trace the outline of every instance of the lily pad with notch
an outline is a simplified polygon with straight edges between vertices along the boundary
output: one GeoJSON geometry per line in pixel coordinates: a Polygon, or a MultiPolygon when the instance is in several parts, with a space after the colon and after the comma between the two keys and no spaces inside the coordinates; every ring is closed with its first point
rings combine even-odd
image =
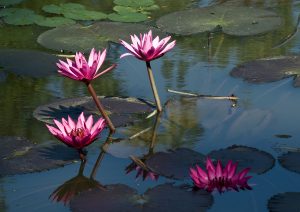
{"type": "Polygon", "coordinates": [[[60,144],[54,144],[40,145],[34,144],[28,140],[23,138],[17,137],[0,137],[0,143],[2,147],[0,153],[1,158],[0,161],[0,177],[9,175],[22,174],[34,172],[38,172],[55,168],[61,167],[65,165],[69,164],[79,159],[77,151],[60,144]]]}
{"type": "Polygon", "coordinates": [[[197,164],[203,166],[205,163],[206,156],[202,154],[186,148],[181,148],[173,151],[165,152],[159,152],[152,155],[145,161],[145,164],[154,172],[165,177],[178,180],[182,180],[189,177],[189,171],[190,167],[192,167],[197,164]]]}
{"type": "MultiPolygon", "coordinates": [[[[144,118],[156,108],[150,103],[144,100],[134,98],[124,97],[105,97],[101,96],[100,98],[105,110],[116,127],[125,126],[132,124],[142,118],[144,118]]],[[[61,118],[67,118],[68,115],[75,119],[83,112],[86,116],[91,115],[95,115],[100,116],[99,112],[92,98],[90,97],[81,97],[79,98],[63,99],[56,102],[41,106],[35,109],[33,116],[40,121],[51,124],[53,123],[53,119],[61,120],[61,118]]]]}
{"type": "Polygon", "coordinates": [[[284,193],[280,193],[273,196],[269,199],[268,203],[268,207],[269,211],[274,212],[285,212],[287,211],[292,212],[296,212],[300,211],[300,192],[288,192],[284,193]]]}
{"type": "Polygon", "coordinates": [[[56,63],[59,57],[50,54],[38,51],[28,50],[3,49],[2,49],[0,51],[0,66],[3,67],[3,71],[8,72],[12,72],[18,75],[23,76],[28,76],[37,78],[40,77],[45,77],[57,73],[56,63]]]}
{"type": "Polygon", "coordinates": [[[233,145],[225,149],[216,150],[209,153],[208,156],[214,160],[218,160],[222,161],[223,164],[227,164],[231,159],[234,162],[238,162],[238,166],[237,170],[240,171],[246,168],[250,168],[250,172],[258,174],[262,174],[273,168],[275,164],[275,160],[273,156],[270,154],[264,151],[259,150],[255,148],[244,146],[237,145],[233,145]]]}
{"type": "Polygon", "coordinates": [[[286,56],[284,57],[268,58],[251,61],[240,65],[233,69],[229,74],[234,77],[241,78],[250,83],[265,83],[278,81],[290,77],[294,77],[294,87],[300,87],[300,78],[298,77],[300,74],[300,56],[286,56]]]}
{"type": "Polygon", "coordinates": [[[282,21],[280,17],[274,12],[261,9],[248,7],[221,6],[214,6],[202,8],[198,8],[182,11],[180,11],[168,14],[158,19],[157,24],[158,27],[167,32],[182,35],[189,35],[211,31],[213,31],[221,29],[225,34],[239,36],[247,36],[265,33],[280,27],[282,21]]]}
{"type": "Polygon", "coordinates": [[[297,150],[299,151],[290,151],[285,154],[280,156],[278,159],[280,165],[286,169],[290,171],[295,172],[300,174],[300,149],[297,150]]]}
{"type": "Polygon", "coordinates": [[[95,189],[83,192],[79,195],[72,199],[70,203],[71,211],[75,212],[80,211],[98,211],[100,207],[104,211],[150,211],[187,211],[206,211],[213,203],[213,196],[208,192],[199,190],[198,192],[188,191],[183,188],[173,186],[170,184],[166,184],[160,185],[148,190],[142,195],[138,194],[136,190],[123,184],[116,184],[114,185],[108,185],[107,190],[95,189]]]}
{"type": "Polygon", "coordinates": [[[41,34],[38,38],[38,43],[47,48],[60,51],[62,50],[66,51],[75,52],[77,51],[88,52],[93,48],[102,49],[107,47],[109,41],[119,43],[119,39],[121,39],[130,42],[130,34],[137,34],[147,32],[151,29],[154,35],[165,36],[165,33],[158,29],[157,28],[141,24],[130,23],[108,22],[97,22],[89,26],[84,26],[77,24],[69,26],[59,27],[47,31],[41,34]]]}

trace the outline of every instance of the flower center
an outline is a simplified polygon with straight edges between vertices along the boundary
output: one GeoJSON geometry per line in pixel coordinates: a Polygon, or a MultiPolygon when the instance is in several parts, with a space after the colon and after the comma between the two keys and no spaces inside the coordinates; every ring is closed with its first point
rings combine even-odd
{"type": "Polygon", "coordinates": [[[81,128],[77,128],[79,129],[74,129],[70,132],[70,136],[71,135],[75,137],[77,137],[77,136],[81,138],[84,137],[84,130],[81,128]]]}
{"type": "Polygon", "coordinates": [[[209,186],[222,187],[229,187],[232,183],[232,181],[230,179],[222,177],[218,177],[220,178],[215,178],[212,180],[211,180],[209,184],[211,185],[209,186]]]}

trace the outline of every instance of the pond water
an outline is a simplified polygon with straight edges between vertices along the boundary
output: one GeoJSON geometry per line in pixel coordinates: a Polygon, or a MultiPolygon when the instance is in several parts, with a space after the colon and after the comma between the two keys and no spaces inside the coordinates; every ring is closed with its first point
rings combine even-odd
{"type": "MultiPolygon", "coordinates": [[[[232,36],[219,32],[214,32],[208,48],[207,43],[207,33],[185,36],[172,36],[177,42],[175,48],[164,56],[151,62],[162,103],[169,101],[166,106],[157,126],[156,133],[154,137],[151,130],[132,140],[127,140],[105,146],[106,153],[101,153],[103,157],[94,178],[102,185],[124,184],[143,194],[149,189],[168,183],[176,185],[192,185],[191,179],[187,178],[183,180],[161,176],[156,180],[137,178],[134,170],[126,175],[126,169],[132,162],[129,155],[141,158],[151,150],[155,153],[185,148],[206,155],[215,150],[225,149],[234,145],[241,145],[254,148],[269,153],[275,159],[275,163],[262,173],[249,172],[252,177],[249,182],[253,189],[239,192],[231,191],[222,193],[212,192],[213,202],[207,211],[268,211],[268,201],[274,195],[287,192],[300,192],[299,173],[292,172],[280,165],[278,158],[290,151],[298,152],[300,136],[299,131],[300,115],[298,111],[300,100],[299,88],[293,87],[293,77],[269,83],[252,84],[230,76],[231,70],[240,64],[262,58],[300,54],[300,36],[298,32],[286,42],[275,48],[281,41],[295,30],[300,10],[300,2],[295,0],[246,0],[242,1],[228,0],[213,1],[205,0],[194,1],[155,0],[161,9],[152,13],[152,20],[168,13],[184,9],[217,5],[234,5],[252,7],[274,11],[283,18],[280,29],[254,36],[232,36]],[[181,96],[167,91],[168,89],[208,95],[227,96],[233,94],[239,98],[237,105],[233,108],[231,100],[215,100],[181,96]],[[151,149],[151,141],[153,137],[155,141],[151,149]]],[[[38,144],[46,144],[50,142],[58,142],[49,133],[44,124],[33,117],[33,112],[38,106],[50,103],[59,99],[88,96],[88,92],[84,84],[53,74],[46,77],[33,77],[0,70],[0,136],[22,137],[38,144]]],[[[49,197],[54,190],[68,180],[76,176],[80,167],[80,161],[56,169],[26,174],[7,176],[0,178],[0,211],[71,211],[69,205],[52,201],[49,197]]],[[[93,84],[98,95],[135,97],[154,101],[148,81],[145,64],[133,57],[118,58],[126,50],[120,45],[111,43],[108,56],[109,62],[119,64],[116,69],[102,77],[95,80],[93,84]]],[[[34,25],[24,26],[16,26],[5,24],[0,18],[0,49],[13,49],[36,50],[54,54],[59,53],[45,48],[36,42],[38,36],[49,28],[34,25]]],[[[93,0],[85,1],[49,0],[45,1],[25,0],[15,7],[34,9],[39,14],[43,5],[71,2],[81,3],[89,8],[109,13],[114,5],[112,0],[93,0]]],[[[99,140],[88,147],[87,162],[84,168],[84,175],[89,177],[108,134],[106,129],[99,140]]],[[[142,119],[133,126],[118,128],[113,138],[128,137],[155,124],[155,116],[147,120],[142,119]]],[[[186,211],[199,211],[182,197],[174,197],[174,202],[168,203],[167,211],[176,211],[175,200],[184,205],[186,211]]],[[[264,163],[263,161],[255,162],[255,153],[249,163],[264,163]]],[[[15,65],[22,67],[16,56],[15,65]]],[[[293,211],[287,208],[278,209],[277,211],[293,211]]],[[[299,196],[293,203],[299,206],[299,196]]],[[[127,202],[124,207],[118,211],[126,211],[127,202]]],[[[33,65],[37,58],[31,58],[33,65]]],[[[181,157],[182,162],[189,159],[181,157]]],[[[155,210],[159,211],[157,206],[153,206],[155,210]]],[[[154,20],[147,23],[153,25],[154,20]]]]}

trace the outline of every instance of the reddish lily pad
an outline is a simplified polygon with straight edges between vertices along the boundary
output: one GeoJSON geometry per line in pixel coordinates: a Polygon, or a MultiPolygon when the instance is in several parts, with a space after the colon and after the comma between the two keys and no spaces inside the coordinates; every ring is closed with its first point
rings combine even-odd
{"type": "Polygon", "coordinates": [[[204,164],[206,159],[205,155],[202,154],[194,151],[190,149],[182,148],[181,148],[174,151],[171,151],[167,153],[165,152],[159,152],[154,154],[150,156],[150,158],[145,161],[145,164],[154,172],[165,177],[175,179],[181,179],[188,178],[189,176],[189,168],[195,165],[196,164],[204,164]]]}
{"type": "Polygon", "coordinates": [[[107,186],[107,190],[95,189],[81,193],[80,195],[71,200],[71,210],[75,212],[84,211],[99,211],[99,207],[103,211],[145,211],[185,211],[206,211],[213,203],[213,199],[212,195],[205,191],[196,191],[198,192],[187,191],[181,188],[166,184],[160,185],[148,190],[142,195],[137,194],[137,191],[125,185],[119,184],[107,186]]]}
{"type": "MultiPolygon", "coordinates": [[[[104,107],[110,118],[116,127],[125,126],[132,124],[140,118],[144,116],[145,117],[154,110],[154,106],[151,104],[143,100],[134,98],[110,97],[99,97],[104,107]]],[[[54,118],[59,120],[64,117],[65,118],[69,115],[75,119],[79,116],[81,112],[84,112],[86,116],[89,115],[100,115],[100,114],[92,98],[90,97],[81,97],[79,98],[63,99],[56,102],[41,106],[35,109],[33,116],[40,121],[52,124],[54,118]]]]}
{"type": "Polygon", "coordinates": [[[287,56],[285,57],[269,58],[256,60],[244,63],[233,69],[229,74],[234,77],[242,78],[246,81],[252,83],[265,83],[278,81],[290,77],[294,77],[294,87],[300,87],[300,78],[298,77],[300,73],[300,67],[299,69],[300,61],[300,56],[287,56]]]}
{"type": "Polygon", "coordinates": [[[38,145],[34,144],[28,140],[22,138],[16,137],[0,137],[1,150],[0,151],[0,176],[3,176],[36,172],[47,170],[60,167],[71,163],[79,158],[78,153],[74,150],[70,148],[58,144],[44,145],[38,145]]]}
{"type": "Polygon", "coordinates": [[[226,34],[240,36],[246,36],[260,34],[276,29],[281,25],[281,18],[276,13],[269,11],[256,8],[247,7],[221,6],[210,6],[212,7],[198,8],[176,12],[168,14],[160,18],[157,22],[157,26],[167,32],[182,35],[190,35],[220,29],[226,34]]]}
{"type": "Polygon", "coordinates": [[[4,71],[12,72],[18,75],[24,76],[37,77],[43,77],[51,75],[57,73],[56,63],[58,59],[56,56],[46,53],[37,51],[27,50],[2,49],[0,52],[0,67],[3,67],[4,71]]]}
{"type": "Polygon", "coordinates": [[[283,193],[277,194],[271,197],[268,202],[268,207],[269,211],[274,212],[299,212],[300,210],[300,192],[285,192],[287,193],[283,193]]]}
{"type": "Polygon", "coordinates": [[[238,162],[238,171],[241,171],[243,169],[247,168],[251,168],[250,172],[258,174],[262,174],[273,168],[275,161],[274,157],[270,154],[266,152],[259,150],[255,148],[244,146],[234,145],[225,149],[224,149],[213,151],[212,152],[208,154],[210,158],[217,160],[221,160],[225,165],[230,159],[234,162],[238,162]]]}
{"type": "Polygon", "coordinates": [[[109,41],[119,43],[119,38],[129,42],[130,38],[130,34],[137,34],[149,31],[150,29],[153,30],[153,34],[162,36],[166,35],[162,31],[156,28],[149,26],[140,24],[130,23],[108,22],[97,22],[89,26],[84,26],[77,24],[69,26],[59,27],[47,31],[41,34],[38,38],[38,43],[45,47],[54,50],[62,51],[61,50],[73,52],[80,51],[85,52],[89,52],[91,48],[101,49],[107,47],[109,41]]]}
{"type": "Polygon", "coordinates": [[[282,166],[288,170],[293,172],[300,173],[300,151],[293,151],[295,152],[290,151],[289,152],[279,157],[278,160],[281,165],[282,166]]]}

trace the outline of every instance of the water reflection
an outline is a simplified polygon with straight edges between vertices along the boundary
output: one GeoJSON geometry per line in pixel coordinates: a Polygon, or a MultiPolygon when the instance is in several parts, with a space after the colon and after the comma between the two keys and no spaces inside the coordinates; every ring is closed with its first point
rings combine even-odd
{"type": "Polygon", "coordinates": [[[105,187],[100,183],[96,180],[95,181],[96,174],[100,165],[103,160],[108,143],[111,142],[111,138],[109,135],[105,143],[101,146],[101,150],[96,161],[91,173],[89,177],[84,176],[84,169],[86,164],[86,160],[82,160],[80,166],[78,173],[76,176],[65,182],[57,188],[55,190],[50,196],[49,198],[50,198],[54,201],[58,202],[62,202],[66,205],[70,202],[72,198],[84,191],[86,191],[95,188],[105,190],[105,187]]]}
{"type": "Polygon", "coordinates": [[[130,156],[132,163],[128,165],[125,169],[126,173],[127,174],[135,170],[137,172],[136,177],[137,180],[140,177],[142,177],[143,181],[147,179],[148,178],[152,180],[158,180],[159,176],[159,175],[152,171],[145,163],[147,159],[151,157],[154,153],[154,148],[156,140],[158,127],[159,127],[161,115],[163,113],[159,112],[158,113],[156,116],[155,122],[153,127],[151,141],[149,145],[149,149],[147,154],[146,154],[141,157],[130,156]]]}

